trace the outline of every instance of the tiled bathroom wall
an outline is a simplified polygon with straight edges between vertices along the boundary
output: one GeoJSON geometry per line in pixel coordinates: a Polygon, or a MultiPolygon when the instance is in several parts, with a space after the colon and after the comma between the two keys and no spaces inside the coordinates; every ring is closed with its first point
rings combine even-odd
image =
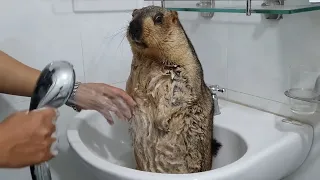
{"type": "MultiPolygon", "coordinates": [[[[320,118],[318,114],[307,116],[297,116],[292,114],[289,108],[287,99],[283,93],[288,87],[288,69],[290,65],[299,64],[304,64],[315,67],[320,66],[320,52],[317,45],[320,41],[320,12],[315,12],[284,16],[281,21],[268,21],[258,14],[247,15],[241,14],[216,13],[211,20],[204,20],[198,17],[198,13],[188,12],[179,12],[180,18],[190,38],[193,43],[203,66],[206,80],[208,84],[217,84],[227,89],[223,97],[261,109],[288,116],[293,116],[300,119],[312,119],[315,125],[320,118]]],[[[27,2],[20,0],[2,0],[0,4],[0,49],[24,63],[40,70],[48,63],[55,60],[66,60],[74,64],[78,80],[85,82],[102,82],[123,88],[130,69],[131,53],[128,44],[124,35],[126,26],[131,17],[130,7],[139,7],[143,4],[143,0],[107,0],[93,1],[89,4],[84,0],[73,0],[76,4],[72,6],[72,0],[31,0],[27,2]],[[130,6],[119,6],[120,1],[126,1],[130,6]],[[118,12],[113,10],[122,10],[118,12]]],[[[65,135],[67,125],[75,114],[73,110],[67,107],[62,107],[58,124],[58,133],[60,140],[60,154],[50,162],[54,180],[84,180],[93,179],[92,175],[84,170],[69,148],[65,135]]],[[[3,119],[16,110],[27,109],[29,104],[29,98],[0,95],[0,119],[3,119]]],[[[31,180],[28,167],[18,170],[0,169],[0,180],[31,180]]],[[[315,158],[313,165],[303,170],[309,173],[311,177],[318,177],[316,168],[320,168],[320,159],[315,158]]],[[[298,179],[302,179],[300,175],[298,179]]]]}
{"type": "Polygon", "coordinates": [[[320,37],[317,33],[320,29],[319,19],[320,13],[316,12],[304,13],[285,16],[281,21],[268,21],[258,14],[253,14],[247,18],[245,14],[232,14],[216,13],[211,21],[205,20],[197,20],[197,13],[181,12],[182,20],[204,67],[205,77],[208,83],[213,84],[218,84],[228,89],[224,96],[231,100],[237,101],[254,107],[275,113],[300,119],[307,119],[311,117],[305,116],[295,115],[291,113],[288,99],[283,92],[290,87],[289,80],[289,68],[293,65],[305,65],[311,67],[320,67],[320,63],[319,59],[320,53],[317,48],[320,41],[320,37]]]}

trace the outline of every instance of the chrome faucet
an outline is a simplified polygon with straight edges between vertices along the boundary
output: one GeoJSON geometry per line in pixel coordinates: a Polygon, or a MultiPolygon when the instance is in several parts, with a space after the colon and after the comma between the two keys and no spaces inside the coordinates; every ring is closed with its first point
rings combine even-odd
{"type": "Polygon", "coordinates": [[[214,116],[217,115],[221,114],[219,106],[217,92],[225,93],[223,92],[227,91],[223,88],[221,88],[217,85],[210,85],[209,87],[211,91],[213,99],[214,115],[214,116]]]}
{"type": "MultiPolygon", "coordinates": [[[[29,109],[29,111],[40,108],[46,106],[55,107],[53,108],[58,108],[65,104],[69,99],[74,87],[75,83],[75,72],[72,65],[65,61],[56,61],[49,64],[43,69],[37,82],[36,87],[31,98],[29,109]]],[[[52,180],[50,168],[47,162],[43,162],[43,163],[30,166],[30,170],[32,178],[32,180],[52,180]]]]}

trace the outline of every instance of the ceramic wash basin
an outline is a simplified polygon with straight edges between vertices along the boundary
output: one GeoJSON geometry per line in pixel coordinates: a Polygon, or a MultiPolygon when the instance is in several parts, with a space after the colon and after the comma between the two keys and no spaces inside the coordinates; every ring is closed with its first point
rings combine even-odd
{"type": "Polygon", "coordinates": [[[104,117],[95,111],[83,111],[76,116],[70,125],[67,132],[68,140],[72,148],[82,161],[87,168],[100,180],[233,180],[237,179],[242,180],[279,180],[295,171],[305,160],[311,148],[313,136],[313,130],[311,126],[304,124],[295,124],[284,122],[284,118],[232,103],[226,101],[220,100],[221,109],[221,114],[215,117],[215,136],[223,145],[217,157],[213,162],[214,166],[211,171],[189,174],[168,174],[152,173],[135,170],[135,164],[127,122],[116,120],[113,126],[108,125],[104,117]]]}

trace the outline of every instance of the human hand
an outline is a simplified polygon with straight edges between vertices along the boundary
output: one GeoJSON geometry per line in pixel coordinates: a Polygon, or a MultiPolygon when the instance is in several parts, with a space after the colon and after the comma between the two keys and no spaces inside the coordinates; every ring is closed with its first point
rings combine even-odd
{"type": "Polygon", "coordinates": [[[41,163],[49,160],[54,157],[58,153],[54,149],[56,139],[53,134],[56,129],[54,124],[59,114],[55,109],[50,108],[46,108],[27,112],[29,111],[25,111],[17,112],[7,117],[0,125],[0,167],[9,168],[21,168],[23,167],[41,163]]]}
{"type": "Polygon", "coordinates": [[[95,110],[99,112],[107,119],[108,123],[112,125],[114,121],[110,113],[110,111],[115,113],[120,119],[127,120],[131,118],[132,114],[132,110],[136,104],[134,100],[122,89],[105,84],[101,83],[81,83],[75,95],[73,103],[77,105],[82,109],[95,110]]]}

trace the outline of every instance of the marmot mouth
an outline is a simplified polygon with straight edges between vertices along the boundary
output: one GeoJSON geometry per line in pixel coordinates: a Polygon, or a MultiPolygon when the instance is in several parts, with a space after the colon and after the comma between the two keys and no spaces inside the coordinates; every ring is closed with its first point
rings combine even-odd
{"type": "Polygon", "coordinates": [[[146,48],[148,47],[144,42],[136,40],[133,40],[135,43],[136,44],[141,47],[146,48]]]}

